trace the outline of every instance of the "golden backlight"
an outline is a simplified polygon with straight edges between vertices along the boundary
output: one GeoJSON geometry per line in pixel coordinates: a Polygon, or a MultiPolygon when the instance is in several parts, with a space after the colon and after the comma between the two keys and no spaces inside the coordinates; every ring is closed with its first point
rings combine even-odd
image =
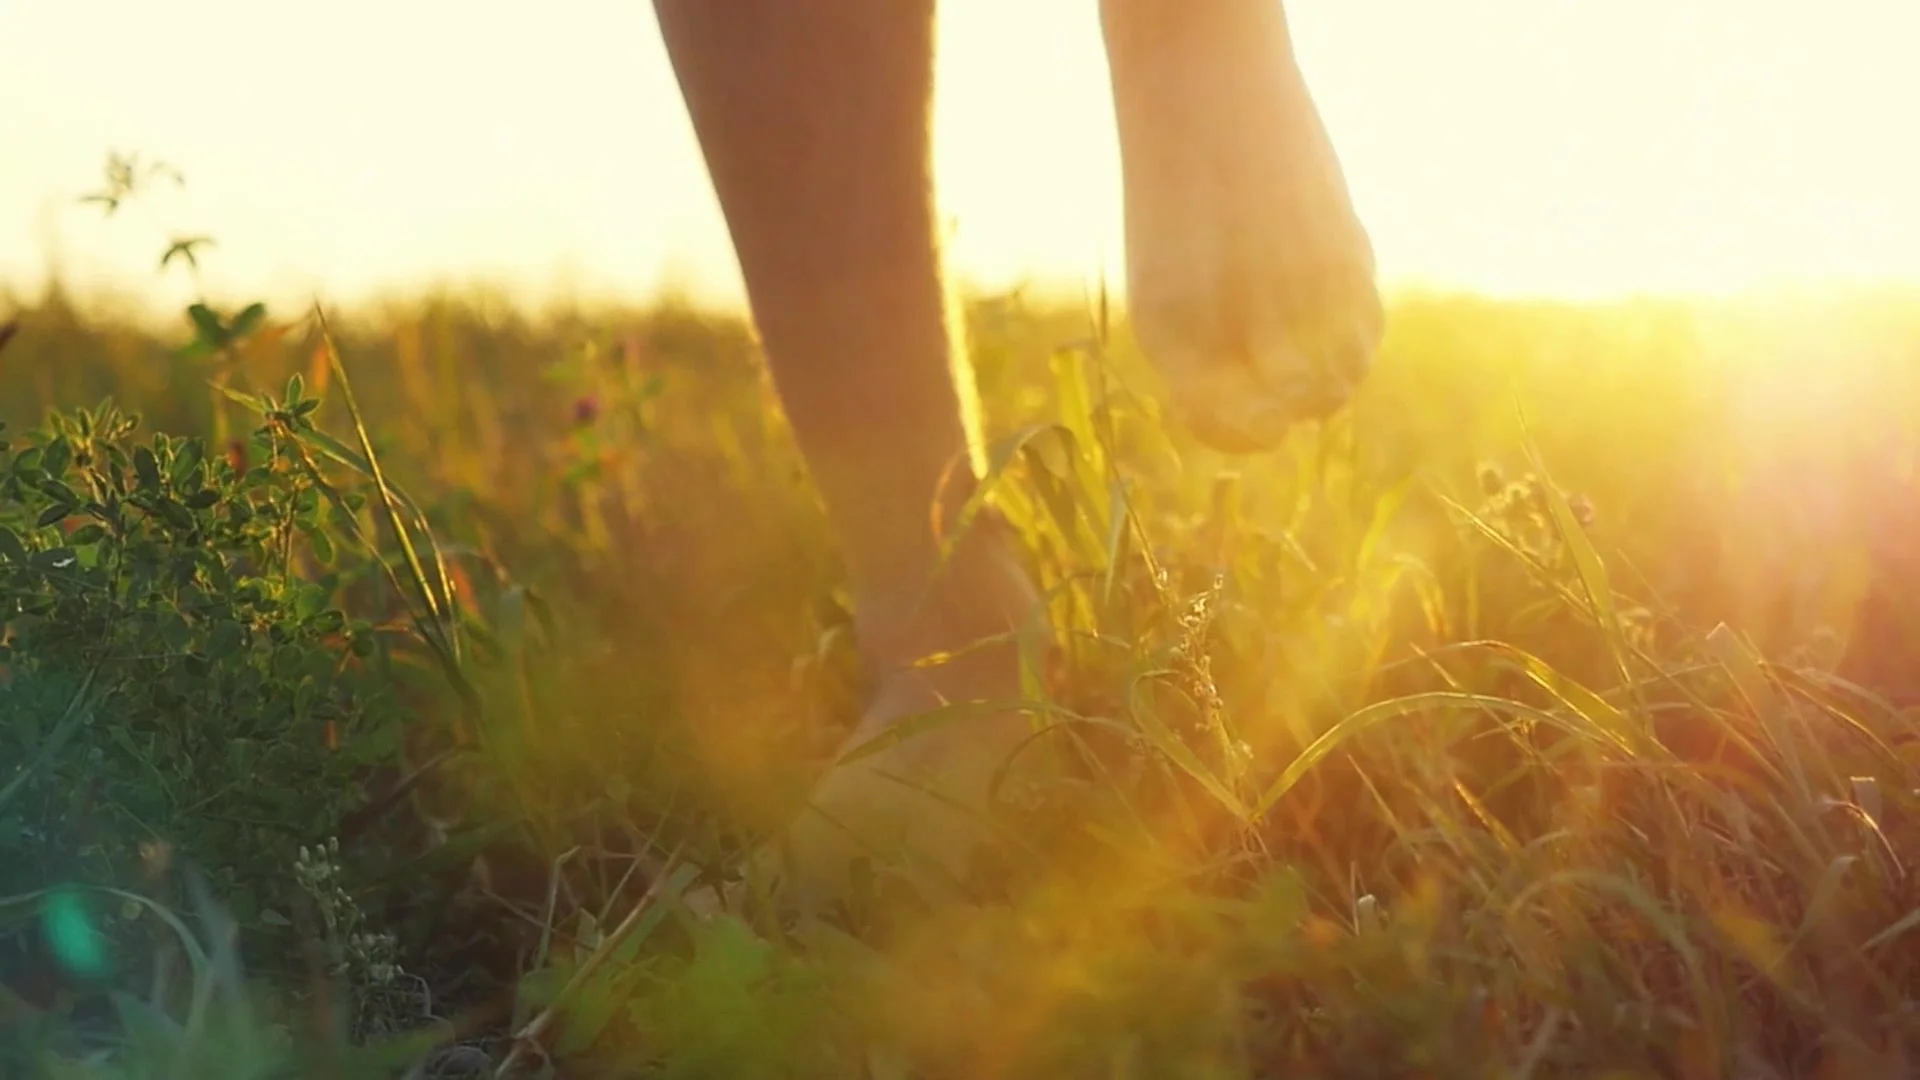
{"type": "MultiPolygon", "coordinates": [[[[449,0],[341,0],[317,7],[222,0],[56,4],[0,0],[0,281],[30,287],[54,260],[77,284],[130,286],[153,296],[152,264],[167,231],[213,233],[221,243],[208,280],[214,290],[299,300],[316,287],[341,300],[441,280],[493,279],[538,294],[634,295],[672,281],[719,300],[737,295],[732,258],[644,0],[586,0],[494,12],[449,0]],[[163,157],[187,172],[189,188],[110,222],[70,198],[91,185],[109,148],[163,157]]],[[[1768,0],[1300,0],[1290,5],[1301,58],[1336,139],[1389,281],[1552,296],[1723,290],[1772,279],[1920,279],[1920,159],[1905,136],[1919,97],[1920,5],[1908,0],[1841,0],[1816,7],[1768,0]]],[[[959,270],[981,282],[1037,277],[1075,284],[1120,262],[1117,168],[1093,0],[966,0],[945,5],[938,162],[959,270]]]]}

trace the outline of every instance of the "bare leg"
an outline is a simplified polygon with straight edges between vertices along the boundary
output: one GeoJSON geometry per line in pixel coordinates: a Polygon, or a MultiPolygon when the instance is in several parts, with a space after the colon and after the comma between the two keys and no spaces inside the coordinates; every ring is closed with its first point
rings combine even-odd
{"type": "MultiPolygon", "coordinates": [[[[967,545],[925,603],[937,553],[928,512],[943,472],[957,465],[952,504],[970,492],[968,458],[977,408],[970,371],[954,340],[936,236],[929,139],[935,22],[933,0],[655,0],[659,21],[734,242],[755,320],[782,402],[847,558],[863,647],[884,679],[857,739],[876,734],[894,719],[940,702],[1010,694],[1016,675],[1010,656],[980,657],[929,676],[898,672],[905,663],[1006,630],[1033,600],[1022,578],[1009,572],[1001,542],[987,534],[967,545]]],[[[1014,718],[1003,717],[912,740],[901,752],[831,774],[795,830],[801,862],[823,863],[839,857],[841,832],[825,816],[854,827],[926,825],[906,788],[874,774],[916,765],[945,772],[967,802],[983,794],[982,758],[1014,737],[1014,718]]],[[[839,876],[833,866],[815,865],[799,874],[839,876]]],[[[915,841],[939,847],[951,836],[926,837],[924,827],[915,841]]]]}
{"type": "MultiPolygon", "coordinates": [[[[992,535],[976,538],[921,603],[936,561],[928,511],[939,477],[977,441],[972,379],[953,337],[936,237],[929,145],[934,19],[932,0],[655,0],[661,26],[732,234],[758,329],[789,418],[847,556],[863,644],[885,679],[856,739],[945,699],[1010,697],[1016,672],[1007,655],[980,654],[930,674],[899,671],[907,661],[1005,630],[1032,600],[992,535]]],[[[1284,17],[1274,0],[1101,0],[1125,177],[1130,306],[1142,343],[1167,376],[1177,410],[1201,437],[1231,450],[1275,442],[1296,421],[1336,410],[1366,370],[1381,328],[1371,254],[1320,121],[1293,60],[1284,17]]],[[[976,806],[992,769],[1025,728],[1016,716],[952,723],[889,754],[830,774],[794,831],[806,878],[837,880],[845,828],[891,832],[867,841],[917,844],[950,867],[967,831],[883,775],[905,770],[976,806]]]]}
{"type": "Polygon", "coordinates": [[[967,451],[966,411],[951,374],[954,355],[937,252],[928,138],[934,19],[932,0],[833,0],[829,3],[793,3],[789,0],[657,0],[659,22],[729,226],[762,342],[792,427],[863,590],[889,590],[924,564],[926,508],[940,472],[967,451]]]}

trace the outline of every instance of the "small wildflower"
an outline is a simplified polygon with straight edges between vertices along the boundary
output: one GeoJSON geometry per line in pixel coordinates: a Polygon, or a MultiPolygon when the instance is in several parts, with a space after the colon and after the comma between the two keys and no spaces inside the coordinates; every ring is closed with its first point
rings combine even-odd
{"type": "Polygon", "coordinates": [[[396,942],[392,934],[362,929],[366,918],[340,880],[343,875],[338,861],[341,848],[336,836],[316,849],[301,847],[293,869],[295,878],[314,902],[334,955],[332,968],[360,988],[389,985],[403,972],[396,963],[396,942]]]}
{"type": "Polygon", "coordinates": [[[1576,522],[1584,527],[1592,524],[1595,519],[1595,510],[1590,500],[1585,495],[1575,494],[1568,498],[1568,505],[1576,522]]]}
{"type": "Polygon", "coordinates": [[[1377,898],[1369,893],[1358,898],[1355,903],[1355,926],[1362,931],[1378,931],[1384,924],[1384,912],[1377,898]]]}
{"type": "Polygon", "coordinates": [[[148,876],[157,877],[170,868],[172,852],[171,846],[163,841],[147,840],[139,844],[138,851],[143,869],[148,876]]]}
{"type": "Polygon", "coordinates": [[[572,407],[572,421],[577,426],[587,426],[593,424],[600,416],[600,405],[597,395],[591,394],[585,394],[575,400],[572,407]]]}

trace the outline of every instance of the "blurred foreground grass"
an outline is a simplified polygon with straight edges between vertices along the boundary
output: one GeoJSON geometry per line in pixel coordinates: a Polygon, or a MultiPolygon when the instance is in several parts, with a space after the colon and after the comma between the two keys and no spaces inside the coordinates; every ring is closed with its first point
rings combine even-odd
{"type": "MultiPolygon", "coordinates": [[[[1861,293],[1777,303],[1575,305],[1403,296],[1376,374],[1352,412],[1259,459],[1221,459],[1162,424],[1140,361],[1073,305],[1002,295],[969,306],[970,338],[1005,468],[996,492],[1026,540],[1068,646],[1036,683],[1036,715],[1074,739],[1085,770],[1016,810],[1020,836],[965,917],[923,914],[886,876],[828,923],[694,922],[645,891],[663,864],[720,879],[746,842],[787,815],[855,710],[859,689],[834,552],[743,325],[678,306],[526,316],[487,296],[434,296],[335,317],[334,333],[375,457],[431,524],[426,590],[410,592],[396,533],[378,524],[379,484],[334,460],[372,501],[328,519],[287,533],[284,577],[323,582],[326,606],[382,638],[401,718],[368,733],[356,791],[317,790],[270,833],[324,853],[284,872],[288,896],[326,899],[337,877],[369,927],[390,933],[413,995],[393,1020],[475,1048],[431,1058],[431,1075],[505,1056],[509,1030],[566,1076],[1906,1076],[1918,1051],[1920,791],[1920,596],[1920,296],[1861,293]],[[334,571],[309,546],[350,548],[358,513],[393,584],[334,571]],[[457,670],[437,669],[405,611],[439,595],[457,670]]],[[[18,307],[19,332],[0,355],[0,415],[15,433],[107,395],[154,431],[232,437],[206,454],[213,486],[282,464],[302,433],[248,443],[261,418],[206,390],[216,364],[234,389],[275,395],[298,374],[313,423],[351,450],[359,435],[311,320],[270,318],[220,357],[178,356],[190,335],[86,317],[58,294],[18,307]]],[[[11,1067],[79,1075],[160,1075],[74,1071],[100,1037],[84,1004],[105,991],[49,960],[45,917],[10,930],[7,1011],[39,1032],[11,1067]]],[[[187,799],[164,825],[77,797],[45,831],[77,827],[232,863],[187,799]]],[[[314,997],[300,964],[244,957],[282,1000],[314,997]]],[[[313,1024],[295,1007],[248,1021],[297,1046],[313,1024]]],[[[14,523],[27,551],[56,550],[58,518],[14,523]]],[[[248,930],[278,900],[213,896],[248,930]]],[[[127,1001],[172,999],[124,985],[110,1030],[138,1030],[127,1001]]],[[[149,762],[161,785],[195,765],[149,762]]]]}

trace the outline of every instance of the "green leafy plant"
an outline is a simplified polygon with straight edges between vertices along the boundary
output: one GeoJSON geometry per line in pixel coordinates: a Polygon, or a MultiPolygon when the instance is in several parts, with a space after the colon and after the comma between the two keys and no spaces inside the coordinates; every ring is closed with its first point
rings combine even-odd
{"type": "Polygon", "coordinates": [[[0,449],[0,611],[6,679],[0,699],[0,740],[6,760],[26,763],[0,787],[0,864],[10,893],[63,881],[155,889],[165,896],[166,867],[182,858],[202,868],[243,929],[286,956],[298,893],[290,873],[302,845],[322,844],[360,797],[355,779],[390,754],[403,713],[392,690],[379,630],[335,606],[339,592],[367,574],[373,561],[333,541],[338,515],[365,506],[362,494],[326,486],[300,458],[289,432],[309,404],[295,387],[254,436],[246,461],[209,456],[202,440],[137,434],[138,423],[110,403],[64,415],[0,449]]]}
{"type": "MultiPolygon", "coordinates": [[[[267,306],[253,301],[231,315],[224,315],[201,296],[188,305],[184,311],[194,336],[174,351],[174,357],[185,360],[214,360],[207,377],[212,391],[213,441],[216,446],[226,446],[231,432],[223,393],[240,371],[243,363],[242,346],[267,328],[267,306]]],[[[128,201],[148,189],[153,180],[170,179],[178,186],[186,185],[182,172],[162,161],[142,162],[138,155],[111,154],[105,168],[105,187],[81,197],[80,202],[101,205],[104,214],[111,217],[128,201]]],[[[201,250],[214,244],[213,238],[202,235],[172,235],[158,262],[162,272],[177,261],[185,266],[198,282],[201,250]]]]}

